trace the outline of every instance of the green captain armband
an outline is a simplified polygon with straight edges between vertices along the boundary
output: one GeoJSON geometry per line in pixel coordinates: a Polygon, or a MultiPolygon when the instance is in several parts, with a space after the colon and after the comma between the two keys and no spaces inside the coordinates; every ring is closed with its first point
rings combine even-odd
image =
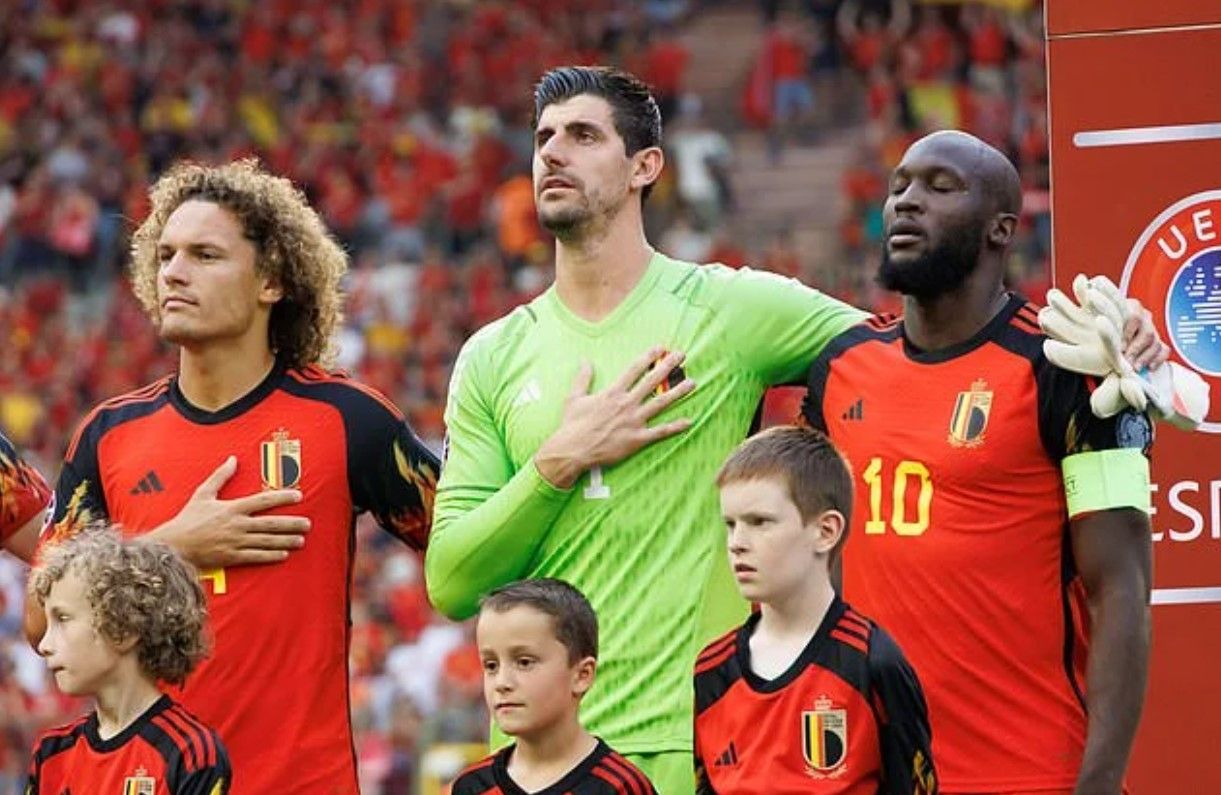
{"type": "Polygon", "coordinates": [[[1148,514],[1151,510],[1150,483],[1150,468],[1148,460],[1140,449],[1123,448],[1080,453],[1066,457],[1061,464],[1069,517],[1074,518],[1082,513],[1117,508],[1136,508],[1148,514]]]}

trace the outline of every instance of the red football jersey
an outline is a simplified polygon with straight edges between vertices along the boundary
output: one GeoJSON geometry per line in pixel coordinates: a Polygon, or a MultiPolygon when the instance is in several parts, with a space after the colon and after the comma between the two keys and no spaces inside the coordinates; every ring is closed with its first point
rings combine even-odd
{"type": "Polygon", "coordinates": [[[914,666],[927,693],[939,778],[945,792],[996,792],[1072,788],[1081,763],[1087,724],[1083,692],[1087,637],[1084,594],[1072,556],[1060,460],[1077,452],[1128,446],[1147,448],[1152,437],[1148,418],[1131,411],[1103,421],[1090,413],[1086,378],[1057,369],[1044,359],[1035,308],[1013,295],[1006,307],[972,339],[943,352],[920,352],[905,341],[901,320],[874,318],[833,339],[813,365],[803,415],[812,426],[825,431],[850,461],[856,491],[850,537],[843,556],[844,596],[891,631],[914,666]]]}
{"type": "Polygon", "coordinates": [[[600,738],[592,752],[580,763],[558,781],[540,790],[526,792],[509,776],[508,767],[515,745],[508,746],[463,770],[451,785],[450,795],[657,795],[652,783],[633,763],[613,750],[600,738]]]}
{"type": "Polygon", "coordinates": [[[40,473],[22,459],[8,439],[0,433],[0,544],[19,530],[47,505],[51,496],[51,491],[40,473]]]}
{"type": "Polygon", "coordinates": [[[926,707],[918,679],[892,639],[879,627],[836,598],[810,642],[788,669],[775,679],[764,679],[751,670],[749,641],[761,617],[756,612],[741,626],[708,645],[698,658],[695,671],[696,716],[694,749],[698,795],[797,795],[802,792],[829,795],[930,795],[937,792],[926,707]]]}
{"type": "Polygon", "coordinates": [[[187,403],[172,377],[103,404],[87,417],[70,446],[56,490],[53,538],[72,532],[91,519],[108,518],[132,534],[150,530],[175,516],[199,484],[231,454],[238,458],[238,469],[219,495],[224,500],[270,488],[293,487],[303,492],[303,501],[281,512],[311,519],[304,546],[282,563],[202,572],[214,642],[212,655],[192,674],[180,695],[185,705],[220,732],[232,754],[238,794],[350,795],[358,787],[348,708],[348,606],[356,514],[369,509],[384,527],[418,550],[425,545],[439,463],[411,431],[396,408],[371,389],[315,368],[298,371],[277,368],[253,392],[218,412],[205,412],[187,403]]]}
{"type": "Polygon", "coordinates": [[[36,743],[29,770],[28,795],[106,795],[227,795],[232,778],[227,752],[217,735],[167,696],[163,696],[130,726],[111,738],[103,739],[99,736],[96,712],[63,727],[46,731],[36,743]]]}

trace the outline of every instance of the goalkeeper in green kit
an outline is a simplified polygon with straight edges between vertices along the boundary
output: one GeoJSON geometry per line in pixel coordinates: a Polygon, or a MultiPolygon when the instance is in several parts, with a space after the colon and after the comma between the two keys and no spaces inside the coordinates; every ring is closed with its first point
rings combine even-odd
{"type": "Polygon", "coordinates": [[[646,86],[628,74],[600,67],[561,67],[545,74],[536,88],[533,176],[538,217],[556,237],[556,283],[542,295],[470,337],[455,364],[446,413],[447,442],[426,563],[427,588],[435,607],[456,620],[475,615],[481,595],[518,578],[553,577],[569,581],[587,595],[599,617],[602,639],[598,681],[582,705],[582,724],[637,764],[664,795],[693,793],[691,671],[701,645],[744,620],[748,607],[739,598],[724,554],[723,527],[714,479],[721,462],[744,437],[767,387],[803,381],[808,367],[828,341],[866,317],[865,313],[791,280],[773,274],[677,261],[656,252],[643,235],[642,204],[663,169],[660,113],[646,86]]]}
{"type": "Polygon", "coordinates": [[[563,67],[545,74],[536,88],[533,175],[539,221],[556,236],[556,281],[543,295],[472,335],[456,361],[446,414],[447,445],[426,566],[429,595],[441,611],[457,620],[475,614],[481,594],[522,577],[559,577],[582,589],[598,613],[603,637],[598,681],[582,708],[583,724],[638,764],[665,795],[693,792],[691,667],[703,643],[741,621],[746,613],[727,566],[714,475],[727,454],[745,437],[764,392],[770,385],[800,381],[825,342],[863,318],[865,313],[797,283],[771,274],[677,261],[656,252],[644,237],[641,205],[663,169],[660,113],[646,86],[629,75],[605,68],[563,67]]]}

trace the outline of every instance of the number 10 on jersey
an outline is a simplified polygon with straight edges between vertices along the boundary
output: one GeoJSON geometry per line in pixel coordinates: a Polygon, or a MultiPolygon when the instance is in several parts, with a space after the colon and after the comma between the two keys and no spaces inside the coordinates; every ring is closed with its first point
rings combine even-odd
{"type": "Polygon", "coordinates": [[[892,473],[885,472],[882,457],[873,457],[862,474],[869,491],[869,517],[865,524],[865,534],[885,534],[888,523],[883,517],[883,499],[886,481],[890,480],[893,484],[890,489],[892,501],[889,524],[895,533],[902,536],[919,536],[929,528],[933,487],[931,476],[926,464],[918,461],[908,460],[899,461],[892,473]],[[910,485],[919,490],[916,500],[915,517],[908,516],[907,491],[910,485]]]}

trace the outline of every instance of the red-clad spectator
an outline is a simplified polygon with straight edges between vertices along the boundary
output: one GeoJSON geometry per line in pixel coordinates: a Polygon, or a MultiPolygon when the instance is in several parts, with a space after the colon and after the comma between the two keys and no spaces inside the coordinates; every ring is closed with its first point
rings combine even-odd
{"type": "Polygon", "coordinates": [[[940,9],[935,7],[925,7],[915,34],[909,43],[910,48],[919,56],[918,80],[943,79],[950,77],[955,65],[955,52],[957,47],[954,36],[943,20],[940,9]]]}
{"type": "Polygon", "coordinates": [[[1003,67],[1006,62],[1008,39],[1006,31],[996,10],[985,6],[964,7],[963,18],[968,35],[968,56],[973,65],[997,68],[1003,67]]]}
{"type": "Polygon", "coordinates": [[[241,51],[246,60],[253,63],[265,63],[270,60],[277,47],[277,26],[273,8],[268,3],[258,3],[253,6],[250,14],[245,17],[240,42],[241,51]]]}
{"type": "Polygon", "coordinates": [[[888,65],[892,50],[906,34],[910,22],[911,12],[906,0],[889,0],[888,7],[889,19],[882,13],[876,2],[863,2],[859,0],[847,0],[840,7],[836,15],[836,29],[849,55],[850,62],[861,73],[868,73],[879,65],[888,65]]]}
{"type": "Polygon", "coordinates": [[[405,583],[394,586],[386,594],[386,606],[394,626],[403,642],[414,642],[421,632],[435,617],[422,582],[417,581],[413,583],[405,583]]]}
{"type": "Polygon", "coordinates": [[[678,37],[673,29],[663,27],[655,38],[651,41],[643,54],[641,76],[651,87],[662,112],[663,120],[669,121],[673,116],[684,87],[684,80],[691,53],[678,37]]]}
{"type": "Polygon", "coordinates": [[[364,208],[365,198],[346,169],[334,167],[324,172],[318,186],[318,205],[329,225],[341,239],[351,239],[355,232],[364,208]]]}
{"type": "Polygon", "coordinates": [[[710,262],[720,263],[735,269],[740,268],[748,264],[749,256],[745,249],[737,242],[737,238],[722,230],[715,238],[711,249],[707,255],[710,262]]]}
{"type": "Polygon", "coordinates": [[[37,99],[37,93],[31,81],[19,75],[10,75],[0,83],[0,118],[11,124],[19,119],[31,109],[37,99]]]}
{"type": "Polygon", "coordinates": [[[379,182],[379,192],[387,202],[390,218],[396,227],[414,227],[421,219],[428,194],[428,187],[425,181],[409,160],[401,159],[394,164],[387,176],[379,182]]]}

